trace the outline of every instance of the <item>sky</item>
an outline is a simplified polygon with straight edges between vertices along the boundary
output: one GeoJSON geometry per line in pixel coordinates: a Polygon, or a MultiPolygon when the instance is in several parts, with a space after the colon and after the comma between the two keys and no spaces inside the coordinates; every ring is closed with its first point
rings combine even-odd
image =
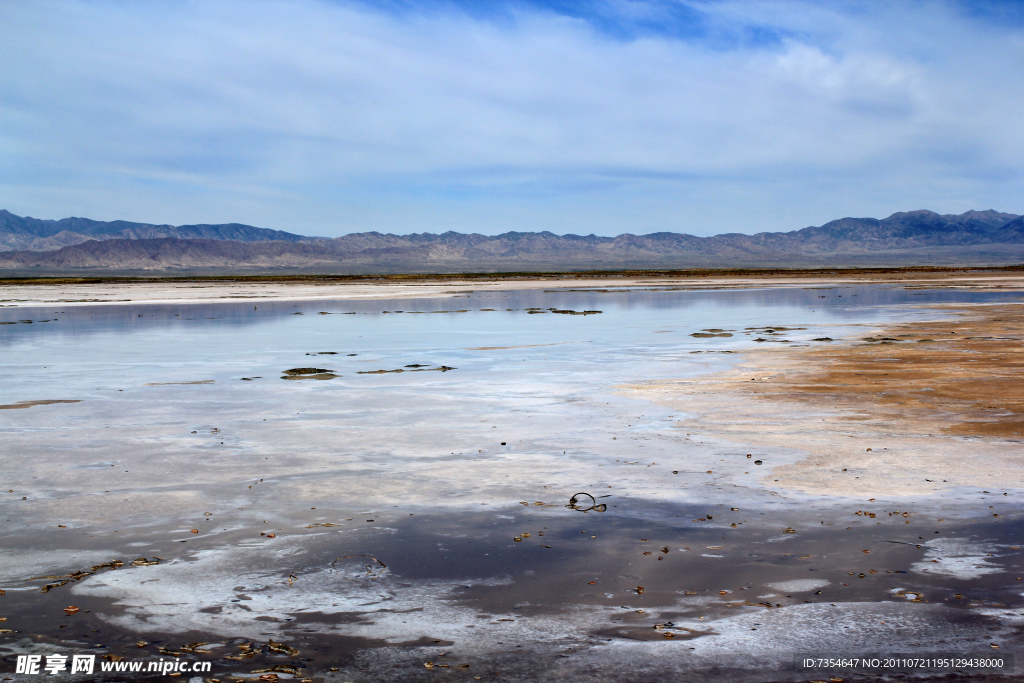
{"type": "Polygon", "coordinates": [[[897,211],[928,209],[943,213],[990,209],[1024,214],[1024,2],[737,0],[477,0],[97,1],[0,1],[0,208],[39,218],[81,217],[175,224],[238,222],[304,234],[539,231],[607,235],[669,231],[702,235],[792,230],[846,216],[883,217],[897,211]]]}

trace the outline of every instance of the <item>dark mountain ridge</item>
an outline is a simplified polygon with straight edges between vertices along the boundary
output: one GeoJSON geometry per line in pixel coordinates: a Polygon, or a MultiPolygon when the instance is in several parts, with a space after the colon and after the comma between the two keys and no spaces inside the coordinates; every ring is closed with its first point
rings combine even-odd
{"type": "MultiPolygon", "coordinates": [[[[107,224],[80,218],[41,222],[50,233],[58,226],[87,230],[101,237],[46,251],[21,250],[0,253],[0,269],[44,272],[97,271],[212,271],[423,272],[617,268],[818,265],[1008,264],[1024,261],[1024,217],[990,210],[947,216],[924,210],[897,213],[884,219],[846,218],[792,232],[731,233],[705,237],[669,232],[608,237],[555,234],[551,232],[510,232],[494,236],[451,232],[398,235],[375,232],[355,233],[332,239],[313,238],[237,224],[184,226],[154,226],[116,221],[107,224]]],[[[0,238],[4,222],[19,218],[0,210],[0,238]]]]}
{"type": "Polygon", "coordinates": [[[17,249],[35,251],[51,250],[92,240],[125,239],[146,239],[163,238],[233,240],[249,242],[274,240],[296,242],[311,238],[286,232],[261,228],[235,223],[186,225],[178,226],[128,222],[119,220],[107,222],[75,217],[58,220],[46,220],[17,216],[5,210],[0,210],[0,250],[17,249]]]}

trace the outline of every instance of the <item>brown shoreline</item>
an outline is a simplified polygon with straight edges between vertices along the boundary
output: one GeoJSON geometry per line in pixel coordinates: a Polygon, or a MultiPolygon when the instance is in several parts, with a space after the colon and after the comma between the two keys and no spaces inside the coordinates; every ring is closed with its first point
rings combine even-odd
{"type": "Polygon", "coordinates": [[[764,483],[810,493],[840,495],[915,495],[963,485],[991,489],[1024,488],[1024,303],[933,307],[950,316],[943,320],[894,324],[879,330],[855,325],[846,339],[803,346],[777,346],[745,352],[738,365],[727,371],[693,380],[654,382],[622,387],[626,391],[688,413],[694,417],[679,426],[689,430],[757,446],[798,449],[809,455],[796,463],[775,467],[764,483]]]}
{"type": "Polygon", "coordinates": [[[232,274],[132,275],[100,274],[31,276],[23,275],[0,276],[0,286],[20,285],[112,284],[166,282],[244,282],[303,283],[430,282],[540,279],[639,278],[649,277],[662,278],[753,277],[870,277],[898,275],[907,276],[962,276],[982,273],[1020,275],[1024,270],[1024,264],[1003,266],[945,266],[785,268],[779,267],[753,268],[712,268],[585,270],[561,271],[520,271],[382,274],[232,274]]]}

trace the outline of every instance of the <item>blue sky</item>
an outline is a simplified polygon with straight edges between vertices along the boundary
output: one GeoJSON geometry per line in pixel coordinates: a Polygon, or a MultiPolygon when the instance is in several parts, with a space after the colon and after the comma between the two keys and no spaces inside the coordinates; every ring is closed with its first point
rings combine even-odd
{"type": "Polygon", "coordinates": [[[880,216],[924,207],[944,213],[991,208],[1024,214],[1024,2],[812,2],[791,0],[363,1],[336,0],[149,2],[0,2],[0,208],[42,218],[75,216],[178,224],[234,221],[295,232],[333,236],[355,231],[499,233],[510,230],[609,235],[674,230],[698,235],[796,229],[844,216],[880,216]]]}

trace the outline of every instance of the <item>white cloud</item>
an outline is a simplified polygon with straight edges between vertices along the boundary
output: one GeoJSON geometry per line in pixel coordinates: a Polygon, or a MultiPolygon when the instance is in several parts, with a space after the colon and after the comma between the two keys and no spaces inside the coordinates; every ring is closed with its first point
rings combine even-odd
{"type": "MultiPolygon", "coordinates": [[[[699,234],[796,228],[845,215],[875,215],[921,207],[946,212],[988,207],[1019,212],[1024,140],[1018,121],[1024,98],[1024,31],[965,14],[951,3],[931,2],[847,6],[801,2],[687,2],[701,17],[703,33],[681,37],[671,30],[608,33],[586,19],[520,5],[499,17],[470,16],[444,4],[397,12],[343,2],[300,0],[291,2],[124,3],[115,1],[3,3],[0,12],[0,205],[44,218],[80,215],[177,223],[233,220],[300,232],[332,235],[355,230],[411,231],[540,229],[608,234],[675,229],[699,234]]],[[[620,20],[659,18],[664,5],[618,2],[620,20]]]]}

